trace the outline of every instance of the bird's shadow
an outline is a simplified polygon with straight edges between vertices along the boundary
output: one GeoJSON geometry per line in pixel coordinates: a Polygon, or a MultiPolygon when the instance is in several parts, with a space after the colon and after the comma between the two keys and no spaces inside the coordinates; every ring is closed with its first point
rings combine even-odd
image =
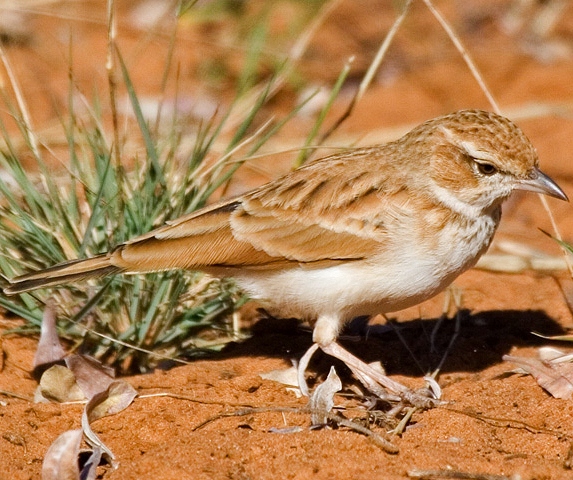
{"type": "MultiPolygon", "coordinates": [[[[531,332],[536,332],[546,335],[557,335],[565,333],[563,327],[543,311],[533,310],[495,310],[476,313],[461,311],[457,318],[437,319],[419,319],[383,325],[369,325],[366,318],[357,319],[350,324],[341,335],[339,343],[366,362],[380,361],[388,373],[416,377],[432,372],[440,363],[447,351],[447,356],[441,367],[441,372],[476,372],[500,362],[503,355],[509,353],[513,347],[526,346],[540,346],[548,342],[531,332]]],[[[312,344],[310,329],[304,328],[295,320],[263,318],[253,328],[252,336],[243,342],[230,343],[216,358],[231,358],[241,356],[279,357],[297,361],[312,344]]],[[[323,354],[317,354],[311,366],[317,373],[326,372],[334,360],[323,354]]]]}

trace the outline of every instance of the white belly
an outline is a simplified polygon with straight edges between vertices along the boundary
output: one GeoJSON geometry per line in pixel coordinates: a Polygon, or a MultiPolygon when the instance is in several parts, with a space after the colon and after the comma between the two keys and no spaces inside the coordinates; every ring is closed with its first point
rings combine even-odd
{"type": "Polygon", "coordinates": [[[353,261],[325,268],[310,269],[303,266],[281,271],[242,271],[236,275],[239,285],[254,298],[261,300],[271,314],[285,318],[290,316],[313,321],[321,315],[336,318],[343,322],[356,316],[392,312],[417,304],[437,294],[453,281],[459,274],[471,267],[488,247],[497,223],[492,219],[476,229],[474,224],[468,231],[448,230],[448,225],[440,234],[440,240],[431,248],[420,249],[419,239],[405,239],[398,248],[384,251],[372,259],[353,261]]]}

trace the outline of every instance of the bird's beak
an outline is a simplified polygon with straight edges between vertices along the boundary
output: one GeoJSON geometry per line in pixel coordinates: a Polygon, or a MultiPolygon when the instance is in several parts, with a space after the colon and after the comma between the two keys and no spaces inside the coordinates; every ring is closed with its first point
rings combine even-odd
{"type": "Polygon", "coordinates": [[[529,191],[548,195],[562,200],[569,201],[568,197],[558,185],[548,176],[535,167],[533,172],[529,179],[520,180],[516,188],[516,189],[529,191]]]}

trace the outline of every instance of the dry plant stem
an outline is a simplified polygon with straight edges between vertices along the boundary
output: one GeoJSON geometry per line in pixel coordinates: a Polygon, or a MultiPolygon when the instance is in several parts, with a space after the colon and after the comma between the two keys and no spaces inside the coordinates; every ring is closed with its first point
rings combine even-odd
{"type": "Polygon", "coordinates": [[[462,57],[485,95],[492,106],[494,113],[501,114],[501,111],[498,105],[471,57],[459,38],[455,33],[449,24],[437,9],[436,9],[431,0],[423,0],[427,7],[438,21],[462,57]]]}
{"type": "Polygon", "coordinates": [[[337,425],[349,428],[367,436],[379,447],[383,449],[386,453],[395,454],[399,453],[398,447],[388,440],[369,429],[350,420],[344,418],[339,415],[328,412],[327,415],[329,419],[337,424],[337,425]]]}
{"type": "Polygon", "coordinates": [[[8,397],[15,398],[26,401],[30,403],[34,402],[34,399],[29,397],[24,396],[20,394],[4,390],[0,390],[0,395],[6,396],[8,397]]]}
{"type": "MultiPolygon", "coordinates": [[[[11,64],[4,50],[2,43],[0,41],[0,56],[18,105],[26,133],[35,158],[39,159],[41,158],[37,139],[33,128],[32,127],[31,118],[20,86],[11,66],[11,64]]],[[[4,82],[2,82],[2,87],[4,90],[4,82]]]]}
{"type": "Polygon", "coordinates": [[[569,293],[566,289],[562,281],[556,276],[552,277],[556,284],[570,313],[573,314],[573,292],[569,293]]]}
{"type": "MultiPolygon", "coordinates": [[[[478,84],[490,103],[495,113],[501,114],[501,109],[491,93],[478,69],[469,54],[467,50],[449,24],[433,4],[431,0],[423,0],[428,8],[438,21],[453,43],[461,55],[478,84]]],[[[551,222],[555,237],[560,241],[562,237],[546,200],[540,193],[538,196],[551,222]]],[[[573,279],[573,264],[566,250],[561,247],[563,252],[568,269],[571,276],[573,279]]]]}
{"type": "Polygon", "coordinates": [[[274,412],[279,413],[287,413],[306,414],[310,413],[310,409],[307,407],[298,408],[294,407],[250,407],[232,412],[224,412],[210,417],[192,428],[193,432],[201,429],[211,423],[220,419],[240,416],[244,416],[253,414],[274,412]]]}
{"type": "MultiPolygon", "coordinates": [[[[187,365],[191,364],[191,362],[188,362],[179,358],[166,355],[150,350],[145,349],[132,344],[127,343],[96,331],[87,327],[83,327],[92,334],[108,340],[125,347],[134,350],[159,358],[172,361],[176,363],[187,365]]],[[[78,325],[82,325],[78,323],[78,325]]]]}
{"type": "Polygon", "coordinates": [[[550,435],[561,440],[573,441],[573,438],[562,432],[537,426],[531,425],[523,421],[509,418],[497,417],[491,417],[469,411],[463,411],[448,407],[441,407],[446,409],[447,411],[466,416],[496,427],[507,429],[508,428],[524,430],[533,434],[543,434],[550,435]]]}
{"type": "MultiPolygon", "coordinates": [[[[310,25],[303,34],[300,35],[297,41],[290,50],[284,69],[278,75],[268,92],[267,97],[270,99],[279,91],[290,76],[294,68],[305,52],[312,38],[328,16],[340,2],[340,0],[333,0],[324,4],[321,11],[316,15],[310,25]]],[[[254,103],[254,99],[259,97],[267,87],[265,84],[254,88],[242,98],[241,103],[242,107],[237,108],[239,114],[234,117],[241,116],[242,112],[254,103]]],[[[230,120],[227,124],[227,129],[231,130],[235,129],[240,120],[230,120]]]]}
{"type": "MultiPolygon", "coordinates": [[[[163,111],[163,107],[167,98],[167,94],[166,90],[171,68],[177,35],[177,28],[180,22],[176,22],[172,33],[169,38],[169,44],[165,67],[163,73],[160,90],[161,93],[155,118],[155,123],[154,128],[155,132],[159,132],[159,127],[163,111]]],[[[178,82],[181,77],[179,64],[176,69],[175,77],[178,82]]],[[[163,17],[157,20],[158,25],[165,17],[166,13],[163,17]]],[[[179,92],[179,85],[177,82],[176,92],[179,92]]],[[[177,96],[175,101],[177,102],[177,96]]]]}
{"type": "Polygon", "coordinates": [[[322,136],[320,143],[323,143],[346,119],[350,117],[356,105],[360,100],[371,83],[396,34],[407,15],[412,0],[407,0],[402,12],[395,21],[383,41],[377,53],[362,80],[356,93],[347,108],[339,118],[335,122],[331,128],[322,136]]]}
{"type": "Polygon", "coordinates": [[[389,434],[399,436],[403,434],[413,415],[417,410],[418,412],[418,407],[408,407],[405,414],[399,423],[394,429],[389,432],[389,434]]]}
{"type": "MultiPolygon", "coordinates": [[[[166,65],[170,64],[172,60],[172,53],[180,24],[178,17],[171,9],[177,4],[183,3],[180,0],[165,0],[157,5],[167,4],[172,8],[167,8],[157,14],[154,18],[152,24],[147,27],[143,33],[142,37],[139,39],[132,52],[130,52],[129,59],[135,60],[145,54],[150,45],[160,36],[164,38],[169,38],[169,45],[166,57],[166,65]],[[165,21],[169,22],[171,30],[167,31],[165,25],[165,21]]],[[[125,25],[120,16],[119,25],[122,32],[131,25],[125,25]]],[[[169,68],[164,68],[164,78],[169,76],[169,68]]],[[[163,86],[159,88],[162,93],[164,91],[163,86]]]]}
{"type": "Polygon", "coordinates": [[[514,477],[510,477],[503,475],[495,475],[475,473],[457,471],[455,470],[423,470],[415,469],[408,472],[408,477],[423,480],[455,479],[460,480],[510,480],[514,477]]]}
{"type": "MultiPolygon", "coordinates": [[[[239,408],[257,408],[250,404],[238,403],[233,403],[221,401],[213,400],[206,400],[179,394],[172,393],[166,392],[160,392],[162,393],[144,394],[138,395],[138,398],[146,398],[165,397],[188,401],[205,405],[216,405],[232,407],[239,408]]],[[[298,407],[292,407],[294,410],[298,407]]],[[[286,408],[291,408],[291,407],[285,407],[286,408]]]]}
{"type": "Polygon", "coordinates": [[[113,157],[117,166],[121,166],[121,157],[119,135],[119,130],[116,93],[117,87],[115,65],[115,42],[117,33],[115,15],[115,0],[108,0],[107,5],[108,46],[107,51],[106,69],[108,76],[108,83],[110,91],[110,102],[113,130],[113,157]]]}
{"type": "MultiPolygon", "coordinates": [[[[432,373],[430,376],[435,379],[439,373],[456,340],[459,335],[461,328],[461,322],[460,315],[462,303],[462,297],[461,292],[451,287],[446,290],[443,312],[443,315],[439,320],[432,332],[431,337],[431,349],[435,350],[435,337],[440,326],[450,310],[450,306],[453,298],[456,309],[454,332],[437,368],[432,373]]],[[[402,435],[414,414],[418,409],[418,407],[409,407],[398,425],[390,433],[397,435],[402,435]]],[[[401,337],[396,328],[395,330],[401,339],[401,337]]],[[[407,348],[407,344],[403,341],[407,348]]]]}
{"type": "MultiPolygon", "coordinates": [[[[394,454],[398,453],[398,448],[392,443],[380,435],[367,428],[352,421],[344,418],[337,414],[330,412],[321,412],[331,421],[340,426],[346,427],[366,436],[379,447],[387,453],[394,454]]],[[[272,412],[281,413],[290,413],[303,414],[307,415],[310,411],[309,407],[302,408],[280,407],[257,407],[255,408],[247,408],[233,412],[222,413],[209,418],[194,427],[191,431],[196,431],[215,421],[226,418],[272,412]]]]}
{"type": "Polygon", "coordinates": [[[438,319],[430,335],[430,352],[434,353],[437,351],[436,344],[436,337],[443,323],[447,318],[450,310],[452,294],[452,285],[445,290],[444,295],[444,302],[443,306],[442,313],[438,319]]]}
{"type": "Polygon", "coordinates": [[[461,327],[461,310],[458,310],[455,315],[454,320],[454,332],[450,339],[447,347],[438,365],[434,371],[431,375],[432,378],[436,378],[444,364],[460,333],[461,327]]]}
{"type": "Polygon", "coordinates": [[[558,241],[560,248],[563,253],[568,270],[571,277],[573,278],[573,266],[570,255],[567,250],[563,246],[563,240],[554,217],[550,209],[546,199],[542,195],[538,195],[539,198],[550,220],[555,237],[558,241]]]}
{"type": "Polygon", "coordinates": [[[225,167],[232,165],[234,162],[231,158],[242,149],[252,143],[264,133],[272,124],[272,119],[269,119],[251,135],[247,137],[228,151],[215,162],[211,165],[205,165],[205,168],[198,169],[197,174],[198,183],[206,185],[205,189],[207,189],[209,184],[208,178],[214,178],[220,175],[225,167]]]}
{"type": "Polygon", "coordinates": [[[290,66],[281,76],[281,81],[276,85],[282,85],[285,79],[289,76],[297,62],[301,59],[315,33],[323,23],[324,21],[336,7],[340,2],[340,0],[331,0],[324,5],[319,13],[314,18],[309,27],[299,37],[297,41],[290,50],[289,61],[290,59],[290,66]]]}
{"type": "Polygon", "coordinates": [[[420,371],[425,373],[425,370],[414,353],[411,349],[406,340],[400,331],[400,329],[396,327],[396,322],[389,320],[384,314],[383,316],[386,320],[387,324],[391,327],[393,332],[404,346],[420,371]]]}
{"type": "Polygon", "coordinates": [[[439,320],[432,332],[431,336],[432,350],[434,350],[435,346],[434,344],[436,335],[440,325],[441,325],[444,318],[445,319],[450,308],[450,303],[452,299],[456,308],[456,313],[454,319],[455,322],[454,327],[454,332],[442,357],[436,369],[432,372],[431,377],[435,379],[442,367],[460,333],[461,327],[461,320],[462,298],[462,292],[452,287],[450,287],[446,292],[447,305],[444,305],[444,311],[442,316],[439,320]]]}
{"type": "Polygon", "coordinates": [[[179,358],[166,355],[131,344],[102,333],[92,329],[82,324],[79,320],[77,321],[70,320],[70,322],[83,329],[87,332],[94,335],[127,348],[147,354],[164,360],[168,360],[172,361],[176,363],[187,365],[192,363],[179,358]]]}

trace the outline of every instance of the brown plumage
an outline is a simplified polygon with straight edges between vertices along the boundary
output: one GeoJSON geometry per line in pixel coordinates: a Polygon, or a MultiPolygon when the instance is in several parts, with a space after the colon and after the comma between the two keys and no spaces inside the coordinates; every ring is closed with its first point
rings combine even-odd
{"type": "Polygon", "coordinates": [[[115,273],[140,273],[174,269],[195,269],[221,276],[232,276],[253,297],[260,300],[273,314],[309,319],[314,326],[314,339],[324,350],[333,344],[343,323],[356,315],[383,313],[411,306],[436,294],[477,261],[489,246],[501,217],[501,204],[516,189],[528,190],[566,199],[562,190],[538,169],[535,149],[520,129],[506,118],[489,112],[466,110],[427,121],[396,141],[387,144],[349,150],[311,163],[276,180],[236,198],[218,203],[168,223],[164,226],[94,258],[74,261],[15,278],[3,292],[13,294],[44,286],[115,273]]]}

